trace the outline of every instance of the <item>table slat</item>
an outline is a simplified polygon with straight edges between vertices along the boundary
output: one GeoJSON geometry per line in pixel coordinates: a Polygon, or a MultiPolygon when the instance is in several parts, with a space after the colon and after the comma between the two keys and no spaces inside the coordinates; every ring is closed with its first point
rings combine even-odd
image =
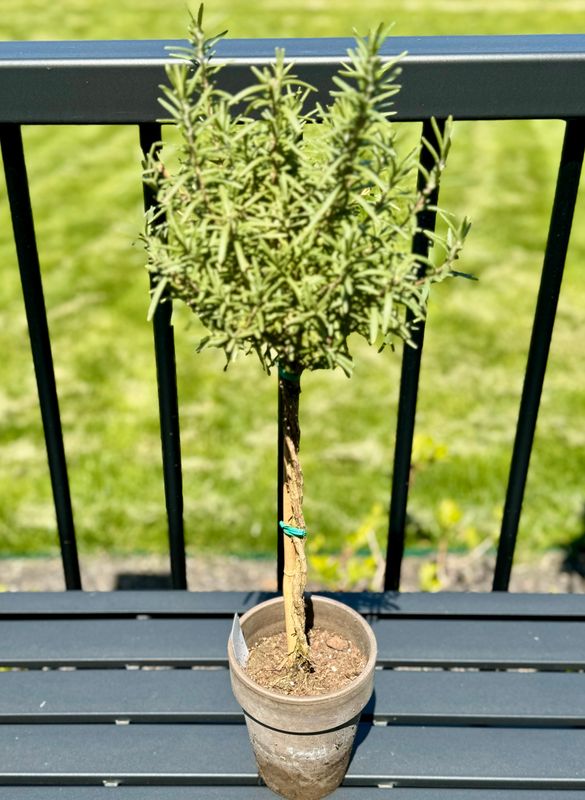
{"type": "MultiPolygon", "coordinates": [[[[71,665],[89,667],[136,665],[225,666],[227,660],[226,645],[230,627],[229,619],[166,619],[0,620],[0,665],[29,667],[71,665]]],[[[372,622],[378,643],[378,664],[389,667],[414,666],[501,668],[528,667],[542,669],[582,669],[585,665],[585,622],[526,621],[385,619],[372,622]]]]}
{"type": "MultiPolygon", "coordinates": [[[[115,788],[85,786],[63,787],[23,787],[19,786],[5,787],[0,786],[0,800],[274,800],[275,794],[265,787],[211,787],[125,786],[115,788]]],[[[359,787],[342,787],[329,796],[334,800],[583,800],[583,793],[579,791],[532,790],[430,789],[359,787]]]]}
{"type": "MultiPolygon", "coordinates": [[[[191,592],[167,590],[162,591],[70,592],[9,592],[0,594],[0,617],[37,617],[135,616],[140,613],[155,616],[218,616],[231,617],[235,612],[242,613],[263,600],[274,597],[274,593],[253,591],[231,592],[191,592]]],[[[484,618],[507,617],[520,619],[537,618],[585,620],[585,601],[582,595],[447,592],[433,593],[322,593],[338,599],[363,613],[378,616],[432,618],[448,617],[467,618],[484,618]]]]}
{"type": "MultiPolygon", "coordinates": [[[[0,674],[0,722],[112,722],[116,720],[129,720],[135,722],[242,722],[243,715],[233,696],[227,671],[221,668],[194,670],[127,670],[15,671],[0,674]]],[[[377,670],[375,696],[367,707],[365,717],[392,723],[514,725],[585,726],[585,673],[548,673],[397,671],[377,670]]]]}
{"type": "MultiPolygon", "coordinates": [[[[45,783],[59,785],[70,783],[100,784],[104,780],[120,780],[127,783],[214,784],[253,785],[258,781],[245,727],[240,725],[168,725],[164,726],[131,724],[127,726],[105,725],[0,725],[0,784],[45,783]]],[[[360,726],[358,745],[345,782],[358,785],[396,784],[429,788],[469,787],[486,788],[585,789],[585,730],[391,726],[360,726]]]]}

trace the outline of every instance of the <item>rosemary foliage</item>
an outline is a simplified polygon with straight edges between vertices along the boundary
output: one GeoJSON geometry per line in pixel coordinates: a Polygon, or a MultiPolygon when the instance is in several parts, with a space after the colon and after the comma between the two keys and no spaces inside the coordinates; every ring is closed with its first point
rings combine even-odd
{"type": "Polygon", "coordinates": [[[347,339],[354,331],[381,348],[397,339],[412,343],[412,329],[425,317],[430,285],[451,275],[470,224],[465,219],[458,225],[446,214],[446,235],[422,231],[433,245],[433,260],[411,254],[411,243],[445,166],[450,140],[450,123],[443,136],[436,127],[438,147],[432,151],[434,164],[421,191],[416,189],[419,150],[400,156],[396,148],[396,130],[390,119],[399,84],[399,59],[385,60],[378,55],[386,33],[381,26],[356,42],[338,71],[328,107],[310,102],[314,88],[295,77],[294,64],[287,61],[283,50],[276,50],[274,62],[260,69],[252,68],[251,85],[234,94],[219,87],[218,76],[223,66],[212,58],[218,37],[208,40],[203,32],[201,14],[190,23],[190,45],[167,71],[169,82],[160,101],[181,138],[179,167],[172,175],[160,159],[160,147],[154,148],[146,159],[144,181],[155,190],[157,207],[148,214],[144,238],[153,285],[151,312],[161,300],[180,298],[198,315],[208,332],[198,346],[224,349],[228,365],[240,353],[255,352],[267,372],[277,363],[294,372],[339,367],[349,376],[353,365],[347,339]],[[306,136],[306,125],[320,124],[306,136]]]}

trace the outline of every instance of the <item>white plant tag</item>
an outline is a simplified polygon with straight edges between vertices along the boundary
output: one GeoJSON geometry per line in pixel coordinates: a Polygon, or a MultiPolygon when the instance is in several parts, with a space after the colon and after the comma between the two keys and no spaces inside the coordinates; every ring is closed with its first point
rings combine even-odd
{"type": "Polygon", "coordinates": [[[238,614],[235,613],[230,636],[234,652],[236,659],[241,666],[246,666],[249,654],[249,650],[243,635],[238,614]]]}

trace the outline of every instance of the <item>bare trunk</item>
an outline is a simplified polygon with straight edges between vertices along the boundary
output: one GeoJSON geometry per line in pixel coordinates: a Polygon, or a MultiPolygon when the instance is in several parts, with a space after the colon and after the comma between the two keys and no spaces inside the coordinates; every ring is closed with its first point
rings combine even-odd
{"type": "MultiPolygon", "coordinates": [[[[303,535],[295,535],[284,528],[284,566],[283,589],[288,656],[287,663],[290,669],[303,669],[309,667],[309,649],[305,629],[305,617],[304,594],[306,583],[307,568],[303,535]]],[[[299,410],[300,378],[293,380],[280,376],[279,387],[283,417],[284,440],[283,487],[283,523],[299,532],[305,531],[305,523],[302,509],[303,497],[303,476],[299,458],[300,440],[299,410]]]]}

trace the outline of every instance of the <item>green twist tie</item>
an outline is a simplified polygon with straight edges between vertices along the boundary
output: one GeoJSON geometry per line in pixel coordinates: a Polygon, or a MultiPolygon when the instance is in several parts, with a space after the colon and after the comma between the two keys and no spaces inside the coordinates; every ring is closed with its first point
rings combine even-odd
{"type": "Polygon", "coordinates": [[[278,371],[279,377],[284,380],[295,383],[300,383],[300,375],[296,373],[291,373],[279,366],[278,371]]]}
{"type": "Polygon", "coordinates": [[[298,528],[287,524],[283,521],[279,521],[279,525],[285,534],[292,537],[303,538],[307,537],[307,531],[304,529],[298,528]]]}

